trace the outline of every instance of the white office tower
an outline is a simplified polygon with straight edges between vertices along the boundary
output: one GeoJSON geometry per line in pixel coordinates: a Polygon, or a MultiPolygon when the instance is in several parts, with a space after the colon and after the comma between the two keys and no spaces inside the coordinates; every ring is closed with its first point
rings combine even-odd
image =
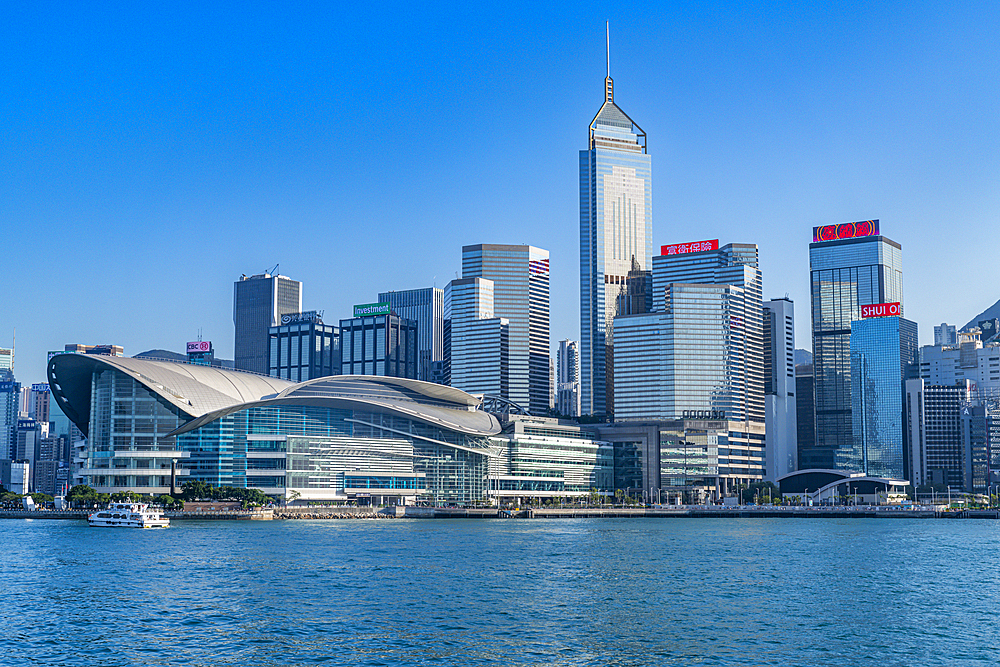
{"type": "Polygon", "coordinates": [[[493,316],[509,320],[509,400],[537,415],[544,415],[549,409],[551,377],[549,371],[549,358],[551,350],[549,311],[549,254],[547,250],[525,245],[477,244],[463,247],[462,279],[479,278],[491,280],[493,287],[493,316]]]}
{"type": "Polygon", "coordinates": [[[794,304],[789,298],[771,300],[763,304],[764,395],[765,407],[766,449],[766,479],[774,481],[786,474],[797,470],[797,430],[794,355],[794,304]]]}
{"type": "Polygon", "coordinates": [[[576,341],[568,340],[560,341],[557,354],[558,366],[557,375],[557,409],[560,415],[574,417],[581,416],[580,369],[579,347],[576,341]]]}
{"type": "Polygon", "coordinates": [[[958,332],[958,344],[951,347],[939,345],[922,347],[919,352],[920,362],[919,376],[931,385],[950,386],[965,380],[972,380],[975,384],[975,396],[982,400],[1000,398],[1000,344],[993,343],[983,346],[977,329],[970,332],[958,332]]]}
{"type": "Polygon", "coordinates": [[[445,289],[445,319],[451,321],[451,386],[475,394],[485,394],[509,400],[510,391],[509,344],[509,321],[505,318],[494,317],[494,284],[492,280],[481,278],[464,278],[451,281],[445,289]]]}

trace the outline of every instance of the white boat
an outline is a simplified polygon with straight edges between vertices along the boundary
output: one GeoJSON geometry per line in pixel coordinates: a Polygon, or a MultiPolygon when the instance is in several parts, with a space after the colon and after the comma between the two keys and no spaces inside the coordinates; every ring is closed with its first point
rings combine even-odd
{"type": "Polygon", "coordinates": [[[164,528],[169,527],[169,519],[163,517],[159,511],[150,509],[147,504],[133,503],[112,503],[106,509],[100,510],[88,516],[88,524],[93,527],[124,527],[147,528],[164,528]]]}

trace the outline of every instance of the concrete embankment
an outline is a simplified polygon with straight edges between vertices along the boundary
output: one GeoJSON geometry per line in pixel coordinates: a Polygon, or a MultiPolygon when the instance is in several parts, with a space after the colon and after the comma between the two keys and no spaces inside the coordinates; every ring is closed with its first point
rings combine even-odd
{"type": "MultiPolygon", "coordinates": [[[[296,507],[253,511],[168,512],[163,515],[173,520],[271,520],[380,519],[403,518],[436,519],[493,519],[504,518],[525,519],[582,518],[880,518],[1000,519],[1000,510],[945,510],[934,507],[907,509],[891,507],[740,507],[688,506],[664,508],[531,508],[514,510],[420,507],[407,506],[382,508],[330,507],[296,507]]],[[[31,511],[0,511],[0,519],[84,519],[94,510],[75,510],[61,511],[43,510],[31,511]]]]}
{"type": "MultiPolygon", "coordinates": [[[[164,512],[163,516],[172,520],[270,520],[274,518],[273,510],[258,510],[256,511],[221,511],[199,512],[164,512]]],[[[67,510],[63,511],[49,510],[24,511],[22,510],[0,511],[0,519],[84,520],[96,510],[67,510]]]]}

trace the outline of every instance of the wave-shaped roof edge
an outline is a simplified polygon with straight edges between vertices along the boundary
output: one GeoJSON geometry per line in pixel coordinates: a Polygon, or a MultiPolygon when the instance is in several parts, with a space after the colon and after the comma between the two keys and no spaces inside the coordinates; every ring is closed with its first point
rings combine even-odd
{"type": "Polygon", "coordinates": [[[298,383],[282,391],[278,397],[286,397],[303,388],[335,378],[339,380],[345,380],[356,379],[361,382],[391,385],[404,387],[436,401],[447,402],[474,408],[480,404],[481,399],[460,389],[444,385],[413,379],[388,376],[356,375],[336,375],[316,378],[298,383]]]}
{"type": "Polygon", "coordinates": [[[181,413],[192,418],[226,407],[245,403],[277,394],[295,384],[282,379],[207,366],[166,361],[153,361],[147,359],[70,353],[53,356],[47,366],[48,381],[57,404],[85,435],[89,436],[91,378],[94,371],[102,366],[120,371],[132,378],[174,407],[181,413]]]}
{"type": "Polygon", "coordinates": [[[331,405],[337,403],[361,404],[388,410],[435,425],[474,435],[489,436],[500,432],[499,422],[490,414],[472,409],[479,405],[479,398],[457,388],[405,378],[360,375],[326,376],[299,383],[233,370],[176,362],[73,353],[55,356],[48,362],[47,373],[53,397],[66,415],[89,438],[91,379],[94,370],[102,366],[121,371],[192,419],[168,435],[175,435],[192,430],[221,417],[252,407],[269,404],[331,405]],[[397,401],[359,395],[355,397],[295,397],[294,391],[332,378],[355,379],[359,383],[371,383],[401,386],[441,403],[451,403],[461,407],[452,408],[422,404],[417,402],[397,401]]]}

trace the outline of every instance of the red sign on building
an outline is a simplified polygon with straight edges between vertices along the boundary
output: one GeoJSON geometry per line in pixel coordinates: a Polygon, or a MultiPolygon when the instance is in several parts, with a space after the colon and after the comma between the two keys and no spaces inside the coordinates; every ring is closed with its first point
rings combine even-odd
{"type": "Polygon", "coordinates": [[[719,246],[719,239],[687,243],[677,244],[661,246],[661,255],[673,255],[714,250],[718,250],[719,246]]]}
{"type": "Polygon", "coordinates": [[[897,316],[901,316],[901,307],[899,302],[887,303],[867,305],[862,305],[861,310],[862,318],[897,316]]]}
{"type": "Polygon", "coordinates": [[[879,235],[879,219],[814,227],[813,230],[813,243],[820,242],[879,235]]]}

